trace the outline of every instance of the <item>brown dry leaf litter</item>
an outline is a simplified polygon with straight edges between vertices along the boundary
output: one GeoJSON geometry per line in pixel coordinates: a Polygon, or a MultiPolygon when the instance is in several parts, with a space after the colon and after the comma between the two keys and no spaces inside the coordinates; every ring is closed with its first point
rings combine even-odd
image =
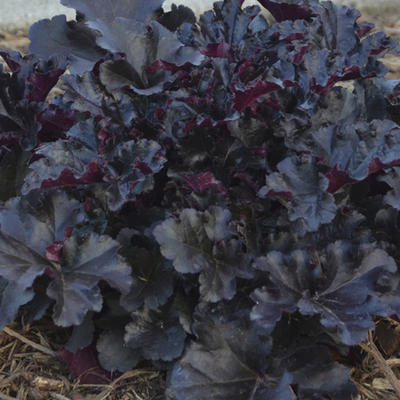
{"type": "Polygon", "coordinates": [[[161,400],[164,396],[164,378],[161,372],[153,369],[137,369],[126,373],[107,385],[81,385],[78,379],[73,379],[67,365],[56,356],[56,351],[67,339],[67,330],[55,327],[49,318],[45,318],[22,330],[17,323],[12,323],[0,333],[0,400],[120,400],[161,400]]]}

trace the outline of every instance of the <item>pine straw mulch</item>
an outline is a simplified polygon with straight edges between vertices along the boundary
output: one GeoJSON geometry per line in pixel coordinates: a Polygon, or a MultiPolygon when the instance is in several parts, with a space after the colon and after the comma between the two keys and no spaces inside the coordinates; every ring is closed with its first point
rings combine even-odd
{"type": "Polygon", "coordinates": [[[359,394],[358,399],[367,400],[396,400],[400,399],[400,323],[390,318],[383,318],[376,321],[375,326],[375,330],[368,333],[368,338],[357,347],[361,353],[361,361],[352,370],[352,379],[358,390],[359,394]]]}
{"type": "MultiPolygon", "coordinates": [[[[57,357],[56,352],[68,338],[67,330],[53,325],[50,318],[44,318],[24,328],[16,322],[9,325],[0,333],[0,400],[160,400],[164,399],[165,381],[163,373],[154,369],[146,368],[129,371],[106,385],[81,385],[78,378],[74,379],[67,365],[57,357]]],[[[360,393],[355,400],[400,400],[400,323],[390,318],[383,318],[376,321],[375,331],[370,331],[367,339],[356,348],[360,355],[360,361],[351,368],[352,379],[360,393]]]]}
{"type": "Polygon", "coordinates": [[[162,372],[150,368],[133,370],[127,372],[108,384],[104,385],[88,385],[80,384],[79,377],[74,379],[66,363],[57,357],[56,352],[67,339],[67,330],[53,325],[48,317],[22,328],[15,322],[7,326],[0,334],[0,400],[144,400],[160,400],[164,399],[165,381],[162,372]]]}

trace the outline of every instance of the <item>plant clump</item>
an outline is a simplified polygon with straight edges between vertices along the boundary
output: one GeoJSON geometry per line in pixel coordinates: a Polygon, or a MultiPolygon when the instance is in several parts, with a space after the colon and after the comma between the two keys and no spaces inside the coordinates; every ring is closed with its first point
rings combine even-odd
{"type": "Polygon", "coordinates": [[[37,22],[30,28],[31,54],[23,56],[13,51],[0,51],[11,72],[0,71],[0,329],[15,319],[19,309],[28,323],[50,312],[55,325],[73,328],[64,349],[70,355],[94,347],[103,370],[124,373],[146,360],[167,373],[167,397],[172,400],[317,399],[350,399],[357,392],[350,378],[351,352],[374,326],[373,316],[400,316],[399,230],[400,190],[400,131],[398,112],[399,82],[383,78],[388,71],[380,60],[386,54],[399,52],[399,43],[381,32],[370,33],[374,25],[357,21],[361,13],[345,6],[314,0],[259,0],[260,6],[242,7],[243,0],[222,0],[198,17],[184,5],[162,11],[163,0],[61,0],[65,6],[77,9],[76,21],[66,21],[65,15],[37,22]],[[49,92],[60,81],[63,93],[49,100],[49,92]],[[260,9],[269,11],[276,22],[268,23],[260,9]],[[352,80],[352,91],[341,84],[352,80]]]}

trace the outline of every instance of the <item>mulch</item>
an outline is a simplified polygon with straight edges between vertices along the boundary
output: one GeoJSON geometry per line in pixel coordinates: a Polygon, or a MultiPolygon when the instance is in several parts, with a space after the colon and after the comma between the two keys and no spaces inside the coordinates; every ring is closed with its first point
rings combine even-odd
{"type": "MultiPolygon", "coordinates": [[[[164,373],[152,368],[140,368],[129,371],[107,384],[80,384],[80,377],[74,377],[69,368],[57,355],[57,351],[62,348],[68,336],[67,329],[56,327],[51,321],[51,317],[46,317],[29,325],[23,326],[16,322],[8,325],[0,334],[0,400],[46,400],[50,399],[61,400],[160,400],[164,399],[165,379],[164,373]]],[[[351,378],[357,387],[359,394],[355,400],[398,400],[400,396],[400,322],[390,318],[376,319],[376,327],[374,331],[370,331],[367,339],[354,349],[359,355],[359,362],[351,368],[351,378]]]]}
{"type": "Polygon", "coordinates": [[[164,399],[165,378],[163,373],[153,368],[136,369],[125,373],[107,384],[80,384],[80,377],[74,377],[66,364],[57,356],[57,352],[67,340],[67,329],[56,327],[48,316],[30,325],[22,326],[15,322],[7,326],[0,334],[0,400],[46,400],[50,399],[61,400],[160,400],[164,399]]]}
{"type": "MultiPolygon", "coordinates": [[[[17,321],[9,325],[0,333],[0,400],[160,400],[164,398],[165,378],[163,372],[150,368],[141,368],[126,372],[107,384],[97,385],[82,384],[79,377],[74,377],[67,364],[57,356],[57,351],[62,348],[68,337],[67,329],[55,327],[48,316],[29,325],[23,326],[17,321]]],[[[359,356],[359,361],[351,367],[351,378],[357,387],[359,394],[355,400],[400,400],[400,322],[390,318],[376,319],[375,330],[369,332],[368,338],[355,349],[359,356]]],[[[384,30],[393,37],[400,39],[400,19],[390,11],[380,10],[380,14],[374,16],[374,10],[365,10],[363,19],[376,22],[378,30],[384,30]]],[[[19,50],[23,53],[28,51],[29,40],[24,33],[14,35],[0,32],[0,48],[19,50]]],[[[400,80],[400,56],[389,55],[383,60],[389,70],[387,78],[400,80]]]]}

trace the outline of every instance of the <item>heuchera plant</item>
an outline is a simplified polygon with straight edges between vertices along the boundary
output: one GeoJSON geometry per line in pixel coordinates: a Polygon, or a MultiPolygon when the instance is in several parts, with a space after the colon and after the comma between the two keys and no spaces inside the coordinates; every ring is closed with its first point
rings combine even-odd
{"type": "Polygon", "coordinates": [[[242,8],[243,0],[224,0],[198,18],[183,5],[163,13],[161,0],[61,0],[63,5],[77,9],[76,21],[67,21],[63,15],[35,23],[30,29],[31,56],[3,50],[0,54],[9,67],[0,71],[0,329],[15,319],[19,308],[28,323],[50,312],[56,325],[73,328],[65,351],[70,355],[94,345],[102,368],[111,371],[128,371],[146,359],[167,372],[167,398],[179,400],[219,399],[234,400],[350,399],[357,391],[350,379],[350,348],[360,343],[374,326],[372,316],[400,315],[400,276],[396,261],[400,256],[400,130],[398,112],[399,81],[384,79],[388,69],[378,60],[386,54],[399,52],[398,43],[381,32],[369,33],[374,25],[357,21],[361,13],[346,6],[312,0],[259,0],[260,6],[242,8]],[[63,92],[50,100],[48,94],[58,81],[63,92]],[[259,7],[271,13],[276,22],[268,24],[259,7]]]}

